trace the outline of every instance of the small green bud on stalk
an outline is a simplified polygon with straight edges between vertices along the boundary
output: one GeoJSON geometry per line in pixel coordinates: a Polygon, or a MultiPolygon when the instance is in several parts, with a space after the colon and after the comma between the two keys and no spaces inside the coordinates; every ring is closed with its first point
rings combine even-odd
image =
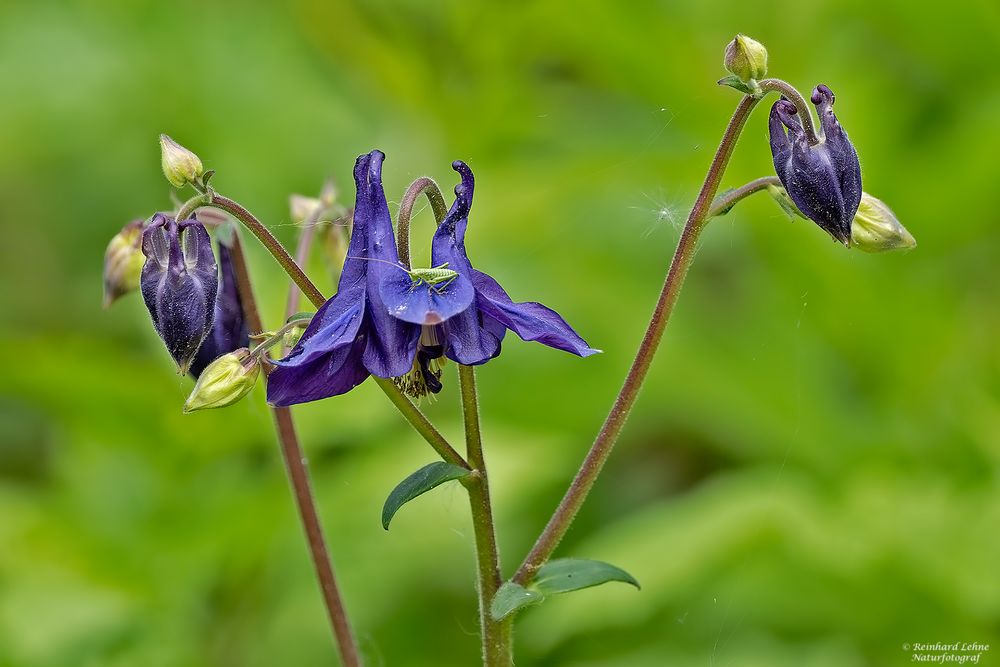
{"type": "Polygon", "coordinates": [[[851,246],[866,252],[874,253],[900,249],[910,249],[916,247],[916,240],[902,225],[888,206],[883,202],[867,193],[863,193],[859,207],[851,226],[851,246]]]}
{"type": "Polygon", "coordinates": [[[104,291],[103,307],[107,308],[122,296],[139,288],[140,277],[145,258],[141,250],[141,243],[143,220],[136,220],[125,226],[109,243],[105,252],[103,277],[104,291]]]}
{"type": "Polygon", "coordinates": [[[201,161],[196,154],[185,148],[166,135],[161,133],[160,137],[161,157],[161,163],[164,175],[173,186],[180,188],[189,183],[198,183],[205,172],[201,161]]]}
{"type": "Polygon", "coordinates": [[[726,47],[724,59],[724,65],[727,70],[745,83],[750,84],[765,77],[767,73],[767,50],[762,44],[742,34],[738,34],[726,47]]]}
{"type": "Polygon", "coordinates": [[[211,363],[203,370],[183,408],[184,414],[199,410],[227,407],[237,402],[250,392],[257,380],[260,370],[259,361],[255,356],[251,356],[247,348],[241,348],[231,353],[223,355],[211,363]]]}

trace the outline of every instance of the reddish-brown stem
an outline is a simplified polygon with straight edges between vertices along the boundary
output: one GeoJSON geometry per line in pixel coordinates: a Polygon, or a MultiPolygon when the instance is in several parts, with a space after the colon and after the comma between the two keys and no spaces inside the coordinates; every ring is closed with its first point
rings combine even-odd
{"type": "MultiPolygon", "coordinates": [[[[289,476],[297,509],[305,531],[311,557],[320,585],[322,595],[336,640],[337,647],[344,667],[358,667],[362,664],[343,601],[341,597],[327,548],[309,479],[306,460],[300,445],[290,409],[283,407],[271,407],[284,462],[289,476]]],[[[238,232],[234,231],[232,256],[239,291],[248,326],[252,334],[264,331],[238,232]]],[[[271,368],[264,363],[265,376],[271,368]]]]}
{"type": "Polygon", "coordinates": [[[727,127],[698,196],[686,222],[648,326],[622,387],[604,423],[569,488],[541,534],[514,576],[512,580],[522,585],[527,583],[552,554],[568,530],[608,458],[640,391],[695,253],[698,238],[708,219],[709,209],[743,126],[758,101],[754,96],[746,95],[739,103],[727,127]]]}

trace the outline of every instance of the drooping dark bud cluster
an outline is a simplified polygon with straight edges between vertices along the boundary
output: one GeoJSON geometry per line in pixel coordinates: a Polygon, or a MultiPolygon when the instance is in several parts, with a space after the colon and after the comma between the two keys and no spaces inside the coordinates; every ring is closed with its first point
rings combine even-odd
{"type": "Polygon", "coordinates": [[[842,243],[849,246],[851,238],[851,225],[862,197],[861,172],[857,153],[833,112],[834,94],[826,85],[819,85],[814,89],[811,100],[816,106],[824,136],[818,144],[810,145],[793,103],[784,98],[772,106],[769,123],[771,149],[776,172],[788,194],[801,212],[842,243]]]}
{"type": "Polygon", "coordinates": [[[142,295],[155,327],[182,374],[188,371],[202,342],[212,330],[219,282],[217,266],[207,231],[201,223],[193,219],[178,222],[173,218],[157,214],[143,232],[142,250],[146,258],[141,275],[140,284],[142,295]]]}

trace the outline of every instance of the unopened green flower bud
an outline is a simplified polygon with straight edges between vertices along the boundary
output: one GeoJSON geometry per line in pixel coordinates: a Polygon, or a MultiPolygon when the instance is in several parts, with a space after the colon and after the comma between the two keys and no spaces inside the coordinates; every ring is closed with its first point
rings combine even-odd
{"type": "Polygon", "coordinates": [[[251,357],[247,348],[241,348],[231,353],[223,355],[212,362],[202,371],[190,395],[186,401],[183,409],[186,414],[198,410],[227,407],[241,400],[254,387],[260,371],[259,363],[256,357],[251,357]]]}
{"type": "Polygon", "coordinates": [[[873,253],[899,249],[910,249],[916,247],[916,240],[902,225],[889,207],[883,202],[867,193],[863,193],[859,207],[851,226],[851,246],[856,247],[863,251],[873,253]]]}
{"type": "Polygon", "coordinates": [[[762,44],[744,35],[739,34],[726,46],[724,61],[724,65],[727,70],[745,83],[761,79],[767,75],[767,50],[762,44]]]}
{"type": "Polygon", "coordinates": [[[196,154],[185,148],[166,135],[161,133],[160,137],[161,157],[161,163],[164,175],[171,184],[179,188],[188,183],[194,183],[200,180],[204,172],[202,163],[196,154]]]}
{"type": "Polygon", "coordinates": [[[141,243],[143,220],[135,220],[126,225],[119,233],[114,236],[108,245],[105,253],[103,278],[104,292],[103,308],[107,308],[120,297],[139,288],[140,277],[145,258],[141,250],[141,243]]]}
{"type": "Polygon", "coordinates": [[[292,194],[289,198],[290,215],[293,222],[297,224],[301,224],[311,217],[317,214],[323,205],[320,199],[305,196],[297,194],[292,194]]]}

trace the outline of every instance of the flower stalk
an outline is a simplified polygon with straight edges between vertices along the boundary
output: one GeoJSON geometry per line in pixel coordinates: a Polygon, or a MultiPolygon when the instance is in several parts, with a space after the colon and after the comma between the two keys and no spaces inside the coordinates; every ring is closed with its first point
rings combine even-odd
{"type": "MultiPolygon", "coordinates": [[[[473,473],[461,481],[468,491],[475,540],[477,567],[477,588],[483,663],[485,667],[505,667],[513,664],[512,645],[512,617],[497,622],[490,613],[490,605],[502,582],[499,559],[499,552],[490,496],[488,474],[483,450],[476,383],[474,367],[458,363],[467,459],[473,473]]],[[[448,210],[440,188],[434,180],[423,176],[411,184],[404,195],[397,218],[397,249],[400,261],[410,269],[410,225],[413,207],[421,195],[425,195],[430,202],[437,226],[445,220],[448,210]]]]}
{"type": "Polygon", "coordinates": [[[490,613],[490,605],[502,581],[500,570],[499,555],[491,503],[487,470],[483,451],[478,406],[478,400],[474,367],[459,364],[459,374],[468,461],[474,473],[463,479],[463,483],[468,491],[476,546],[477,568],[477,585],[483,660],[485,667],[505,667],[513,664],[512,649],[512,617],[497,622],[490,613]]]}
{"type": "Polygon", "coordinates": [[[779,178],[775,176],[768,176],[755,179],[738,188],[729,191],[718,196],[713,200],[707,216],[709,219],[720,215],[726,212],[742,200],[757,192],[765,190],[771,186],[782,186],[779,178]]]}
{"type": "MultiPolygon", "coordinates": [[[[335,637],[338,651],[344,667],[360,667],[362,663],[338,586],[324,536],[309,478],[306,460],[300,445],[291,412],[289,408],[271,407],[283,458],[293,490],[296,504],[306,535],[311,557],[320,585],[323,598],[335,637]]],[[[238,286],[250,330],[254,332],[261,332],[263,327],[238,233],[234,233],[232,249],[233,261],[238,286]]],[[[263,365],[265,376],[271,369],[263,365]]]]}
{"type": "MultiPolygon", "coordinates": [[[[621,389],[605,421],[565,495],[534,545],[514,575],[513,582],[525,585],[550,557],[570,527],[609,456],[639,393],[661,340],[667,323],[675,305],[683,282],[694,256],[698,239],[708,220],[712,202],[742,130],[750,114],[762,96],[746,95],[740,101],[727,127],[681,235],[649,324],[621,389]]],[[[763,80],[760,86],[768,88],[774,80],[763,80]]]]}
{"type": "Polygon", "coordinates": [[[410,256],[410,230],[413,207],[421,195],[426,195],[431,206],[437,224],[441,223],[447,214],[448,208],[440,188],[434,180],[428,177],[420,177],[409,186],[402,199],[397,217],[397,248],[400,261],[409,269],[411,265],[410,256]]]}

